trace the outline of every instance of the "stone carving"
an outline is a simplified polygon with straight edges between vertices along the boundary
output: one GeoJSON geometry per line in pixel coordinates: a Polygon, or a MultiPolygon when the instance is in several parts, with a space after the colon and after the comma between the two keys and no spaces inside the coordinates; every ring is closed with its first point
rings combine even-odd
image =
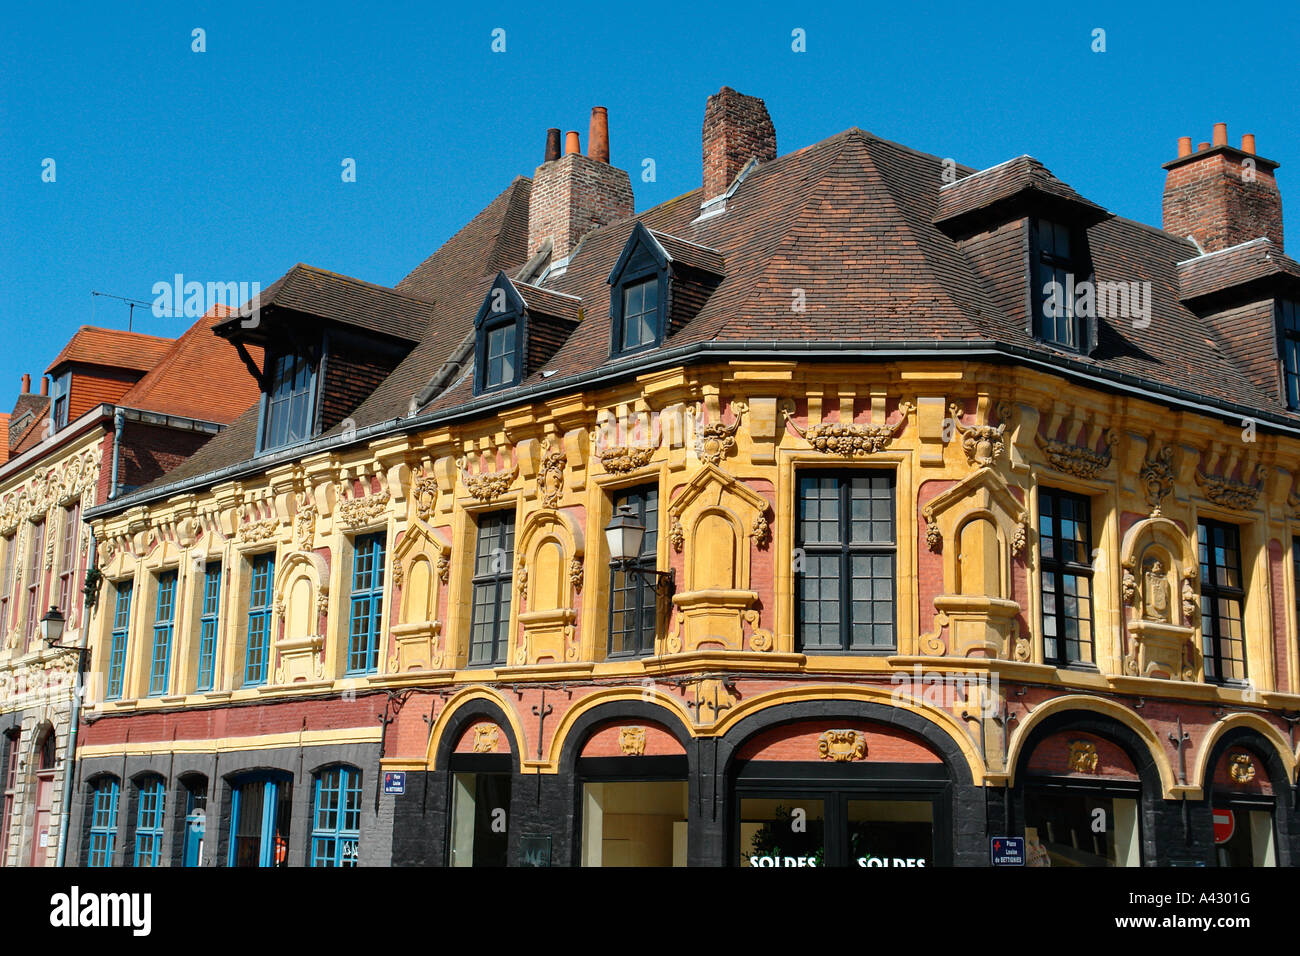
{"type": "Polygon", "coordinates": [[[646,741],[646,728],[642,726],[637,727],[627,726],[620,727],[619,740],[620,748],[624,755],[644,756],[646,741]]]}
{"type": "Polygon", "coordinates": [[[933,509],[928,506],[922,510],[926,525],[926,536],[927,548],[932,552],[937,553],[941,551],[943,541],[942,532],[935,520],[933,509]]]}
{"type": "Polygon", "coordinates": [[[379,492],[362,497],[346,499],[339,505],[337,513],[338,520],[345,528],[355,529],[374,523],[385,515],[389,501],[389,493],[379,492]]]}
{"type": "Polygon", "coordinates": [[[614,474],[625,474],[649,464],[655,452],[655,448],[650,446],[637,447],[621,446],[612,446],[606,448],[599,453],[599,458],[605,471],[614,474]]]}
{"type": "Polygon", "coordinates": [[[575,557],[570,560],[569,575],[571,585],[576,592],[581,592],[583,587],[584,579],[584,571],[582,559],[575,557]]]}
{"type": "Polygon", "coordinates": [[[431,520],[436,503],[438,489],[435,475],[422,473],[413,480],[410,493],[410,501],[419,519],[426,522],[431,520]]]}
{"type": "Polygon", "coordinates": [[[820,759],[838,762],[847,762],[866,759],[867,743],[865,735],[851,729],[832,729],[821,733],[818,742],[818,752],[820,759]]]}
{"type": "Polygon", "coordinates": [[[1109,466],[1112,456],[1112,449],[1118,442],[1118,436],[1114,429],[1109,429],[1105,432],[1104,449],[1101,453],[1090,447],[1073,445],[1059,440],[1045,438],[1040,434],[1035,433],[1035,440],[1051,464],[1056,470],[1085,479],[1094,479],[1109,466]]]}
{"type": "Polygon", "coordinates": [[[1099,758],[1095,742],[1083,740],[1074,740],[1069,743],[1068,765],[1072,771],[1087,774],[1096,774],[1099,758]]]}
{"type": "MultiPolygon", "coordinates": [[[[1154,457],[1145,458],[1138,475],[1142,481],[1147,502],[1152,507],[1151,516],[1161,515],[1161,505],[1164,499],[1172,493],[1175,481],[1173,462],[1174,449],[1168,445],[1160,447],[1154,457]]],[[[1148,447],[1155,447],[1155,440],[1153,435],[1148,442],[1148,447]]]]}
{"type": "Polygon", "coordinates": [[[698,457],[708,464],[717,465],[721,460],[735,445],[735,435],[741,424],[744,413],[748,410],[747,403],[735,400],[730,403],[734,419],[729,426],[720,419],[700,427],[698,423],[703,414],[702,406],[697,406],[694,415],[696,426],[695,450],[698,457]]]}
{"type": "Polygon", "coordinates": [[[1199,625],[1199,606],[1197,596],[1191,581],[1196,577],[1197,573],[1196,569],[1189,569],[1184,573],[1181,590],[1182,610],[1186,626],[1195,627],[1199,625]]]}
{"type": "Polygon", "coordinates": [[[669,541],[674,551],[681,552],[683,548],[685,540],[685,536],[684,531],[677,516],[673,515],[669,530],[669,541]]]}
{"type": "Polygon", "coordinates": [[[774,647],[773,632],[759,627],[760,619],[760,612],[756,609],[747,609],[742,614],[742,618],[751,630],[749,644],[752,649],[761,652],[770,652],[774,647]]]}
{"type": "Polygon", "coordinates": [[[962,406],[953,402],[948,408],[955,429],[961,437],[962,448],[969,462],[979,467],[989,467],[1002,455],[1004,448],[1003,437],[1007,426],[1005,421],[995,427],[990,424],[966,426],[961,423],[961,417],[964,413],[962,406]]]}
{"type": "Polygon", "coordinates": [[[795,409],[793,402],[786,401],[782,408],[784,420],[818,452],[845,457],[874,454],[886,449],[901,432],[915,406],[909,402],[900,402],[898,409],[901,416],[892,424],[880,423],[822,422],[805,429],[800,427],[794,420],[793,414],[795,409]]]}
{"type": "Polygon", "coordinates": [[[297,502],[297,510],[295,516],[295,536],[301,549],[310,549],[313,543],[317,517],[317,510],[312,500],[310,493],[300,493],[296,496],[297,502]]]}
{"type": "Polygon", "coordinates": [[[551,509],[557,508],[563,488],[563,478],[567,464],[567,456],[553,444],[552,440],[548,438],[547,443],[548,450],[545,454],[538,477],[538,489],[543,507],[551,509]]]}
{"type": "Polygon", "coordinates": [[[441,583],[445,585],[448,582],[450,569],[450,556],[448,552],[443,552],[438,555],[436,566],[437,575],[441,583]]]}
{"type": "Polygon", "coordinates": [[[1156,560],[1149,563],[1143,574],[1143,593],[1142,618],[1148,621],[1169,622],[1172,610],[1170,588],[1165,568],[1160,561],[1156,560]]]}
{"type": "Polygon", "coordinates": [[[393,583],[400,587],[404,581],[404,568],[400,562],[394,562],[392,568],[393,583]]]}
{"type": "Polygon", "coordinates": [[[1122,600],[1125,605],[1135,605],[1138,589],[1137,580],[1133,572],[1133,567],[1131,562],[1124,562],[1122,569],[1122,600]]]}
{"type": "Polygon", "coordinates": [[[1229,773],[1232,780],[1238,784],[1246,784],[1254,779],[1256,772],[1251,755],[1239,753],[1232,756],[1230,764],[1229,773]]]}
{"type": "Polygon", "coordinates": [[[1248,483],[1220,475],[1213,476],[1205,474],[1198,469],[1196,473],[1196,479],[1209,500],[1219,505],[1237,510],[1249,510],[1254,507],[1262,490],[1264,482],[1268,475],[1267,466],[1259,465],[1252,471],[1254,483],[1248,483]]]}
{"type": "Polygon", "coordinates": [[[471,496],[484,503],[489,503],[504,494],[513,483],[518,473],[518,465],[512,465],[510,469],[498,472],[485,472],[474,476],[467,469],[467,459],[461,458],[458,463],[461,469],[462,479],[471,496]]]}
{"type": "Polygon", "coordinates": [[[516,575],[516,587],[520,596],[520,605],[521,609],[527,603],[528,597],[528,569],[524,560],[520,559],[518,563],[516,575]]]}
{"type": "Polygon", "coordinates": [[[94,487],[98,480],[101,453],[99,447],[87,449],[36,475],[21,488],[11,491],[0,500],[0,534],[7,535],[14,532],[21,521],[37,518],[57,506],[68,505],[81,498],[86,490],[94,487]]]}
{"type": "Polygon", "coordinates": [[[770,543],[771,537],[771,527],[765,513],[761,513],[755,517],[751,531],[751,535],[755,539],[755,543],[760,550],[765,550],[770,543]]]}
{"type": "Polygon", "coordinates": [[[236,536],[237,541],[242,544],[258,543],[271,538],[275,535],[278,528],[278,520],[273,517],[261,520],[248,522],[241,525],[236,536]]]}
{"type": "Polygon", "coordinates": [[[500,730],[495,724],[481,723],[474,726],[474,741],[472,747],[474,753],[489,753],[496,752],[499,744],[500,730]]]}
{"type": "Polygon", "coordinates": [[[1028,514],[1023,511],[1019,516],[1014,526],[1011,541],[1011,552],[1013,556],[1018,556],[1025,550],[1027,542],[1027,534],[1028,514]]]}

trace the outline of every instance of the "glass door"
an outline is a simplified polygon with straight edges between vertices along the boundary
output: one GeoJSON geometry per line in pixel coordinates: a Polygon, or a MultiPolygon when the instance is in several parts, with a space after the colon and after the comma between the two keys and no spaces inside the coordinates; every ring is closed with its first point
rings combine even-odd
{"type": "Polygon", "coordinates": [[[228,865],[232,867],[286,867],[288,863],[288,850],[292,784],[287,778],[250,778],[235,786],[232,796],[231,842],[228,865]]]}

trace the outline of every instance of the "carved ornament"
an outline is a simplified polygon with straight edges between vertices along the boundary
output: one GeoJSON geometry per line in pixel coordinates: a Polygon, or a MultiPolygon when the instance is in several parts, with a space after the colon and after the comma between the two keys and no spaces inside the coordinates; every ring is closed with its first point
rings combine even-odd
{"type": "Polygon", "coordinates": [[[838,762],[848,762],[866,759],[867,747],[866,736],[857,731],[850,729],[832,729],[821,733],[818,742],[818,752],[820,759],[838,762]]]}
{"type": "Polygon", "coordinates": [[[899,404],[899,418],[894,424],[882,423],[822,422],[803,430],[793,419],[794,406],[792,402],[786,402],[782,408],[785,421],[816,450],[824,454],[846,457],[874,454],[884,450],[901,432],[914,408],[912,403],[904,401],[899,404]]]}

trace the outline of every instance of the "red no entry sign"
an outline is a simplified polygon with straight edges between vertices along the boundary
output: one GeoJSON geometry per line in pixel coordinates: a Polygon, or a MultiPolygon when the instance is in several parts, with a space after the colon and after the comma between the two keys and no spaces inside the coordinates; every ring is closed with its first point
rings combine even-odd
{"type": "Polygon", "coordinates": [[[1223,844],[1229,841],[1235,831],[1235,816],[1232,810],[1226,809],[1213,809],[1213,818],[1214,839],[1216,844],[1223,844]]]}

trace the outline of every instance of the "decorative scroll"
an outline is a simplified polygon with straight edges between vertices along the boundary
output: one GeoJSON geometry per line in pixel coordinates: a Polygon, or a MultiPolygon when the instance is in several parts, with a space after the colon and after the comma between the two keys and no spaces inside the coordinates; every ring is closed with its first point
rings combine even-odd
{"type": "Polygon", "coordinates": [[[417,516],[420,520],[428,522],[433,516],[438,490],[436,478],[431,474],[419,474],[413,481],[410,493],[410,500],[414,507],[417,516]]]}
{"type": "Polygon", "coordinates": [[[553,445],[548,438],[548,450],[545,455],[538,478],[538,488],[543,508],[553,509],[557,508],[563,488],[563,478],[567,464],[567,458],[564,453],[553,445]]]}
{"type": "Polygon", "coordinates": [[[1209,500],[1219,505],[1237,510],[1249,510],[1254,507],[1262,490],[1264,482],[1268,475],[1267,466],[1260,465],[1255,468],[1253,474],[1256,483],[1248,483],[1236,480],[1223,475],[1206,475],[1198,469],[1196,473],[1196,479],[1209,500]]]}
{"type": "MultiPolygon", "coordinates": [[[[1139,472],[1147,501],[1152,508],[1151,517],[1161,515],[1161,506],[1164,499],[1172,493],[1175,482],[1175,474],[1173,464],[1173,448],[1167,445],[1159,448],[1155,455],[1144,460],[1139,472]]],[[[1148,447],[1155,447],[1155,440],[1153,435],[1148,442],[1148,447]]]]}
{"type": "Polygon", "coordinates": [[[818,753],[821,759],[837,762],[848,762],[865,759],[867,752],[866,736],[853,729],[832,729],[822,733],[818,741],[818,753]]]}
{"type": "Polygon", "coordinates": [[[242,544],[257,543],[271,538],[276,534],[279,524],[278,520],[274,518],[268,518],[262,520],[249,522],[241,525],[238,530],[236,537],[237,541],[242,544]]]}
{"type": "Polygon", "coordinates": [[[1112,456],[1112,449],[1118,442],[1118,436],[1114,429],[1108,429],[1105,433],[1104,450],[1099,452],[1090,447],[1074,445],[1054,439],[1047,439],[1036,433],[1035,440],[1053,467],[1057,470],[1083,479],[1094,479],[1109,466],[1112,456]]]}
{"type": "Polygon", "coordinates": [[[504,494],[513,483],[518,473],[517,464],[505,471],[495,472],[486,472],[473,476],[467,469],[467,459],[463,458],[457,463],[461,466],[462,479],[471,496],[484,503],[489,503],[504,494]]]}
{"type": "MultiPolygon", "coordinates": [[[[735,445],[735,434],[739,429],[744,413],[748,411],[748,406],[743,402],[732,400],[731,407],[734,417],[732,424],[728,425],[720,420],[700,427],[697,423],[695,450],[698,457],[708,464],[717,465],[721,460],[735,445]]],[[[697,422],[702,415],[702,408],[697,407],[695,417],[697,422]]]]}
{"type": "Polygon", "coordinates": [[[299,547],[303,549],[310,549],[313,543],[317,517],[317,510],[314,504],[310,492],[296,494],[297,506],[294,522],[295,526],[295,534],[299,547]]]}
{"type": "Polygon", "coordinates": [[[605,471],[614,474],[625,474],[649,464],[655,452],[655,448],[650,446],[637,447],[619,446],[611,446],[600,452],[599,457],[605,471]]]}
{"type": "Polygon", "coordinates": [[[379,492],[364,497],[347,499],[340,504],[338,510],[338,520],[345,528],[354,529],[374,523],[386,513],[390,495],[386,492],[379,492]]]}
{"type": "Polygon", "coordinates": [[[955,402],[949,405],[949,411],[954,427],[961,438],[962,447],[969,463],[982,467],[991,466],[1002,455],[1004,448],[1003,437],[1007,426],[1005,421],[997,426],[987,424],[981,425],[966,426],[961,423],[961,417],[964,413],[963,407],[955,402]]]}
{"type": "Polygon", "coordinates": [[[900,433],[914,407],[912,403],[904,401],[899,404],[900,418],[892,424],[880,423],[823,422],[805,429],[801,428],[793,418],[793,403],[787,402],[782,409],[785,421],[818,452],[845,457],[874,454],[886,449],[900,433]]]}

